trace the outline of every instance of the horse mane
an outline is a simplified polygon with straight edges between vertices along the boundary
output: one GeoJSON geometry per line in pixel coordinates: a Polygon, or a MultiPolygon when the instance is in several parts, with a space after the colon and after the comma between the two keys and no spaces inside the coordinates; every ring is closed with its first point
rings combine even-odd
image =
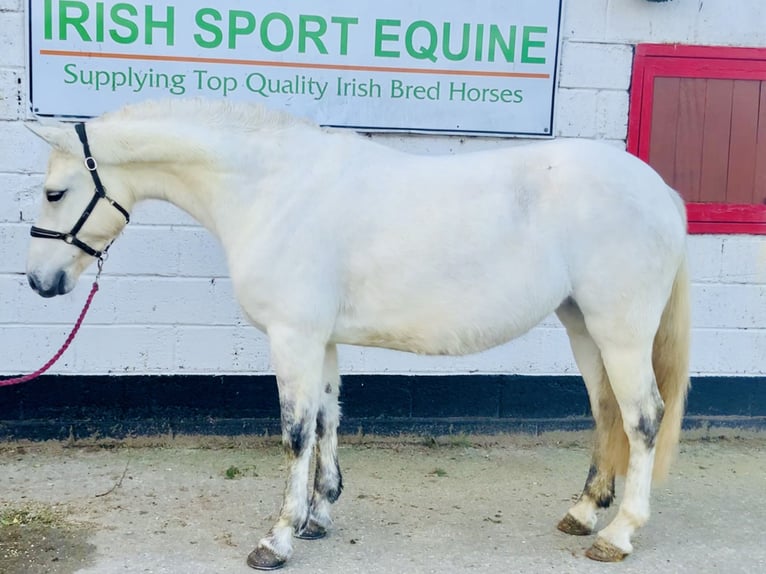
{"type": "MultiPolygon", "coordinates": [[[[284,111],[272,109],[257,103],[235,102],[198,98],[180,99],[149,100],[127,106],[104,114],[89,122],[89,134],[92,138],[94,153],[98,160],[117,160],[121,162],[166,161],[214,161],[220,150],[210,146],[212,141],[228,139],[227,133],[250,134],[265,130],[278,131],[298,127],[321,130],[316,123],[284,111]]],[[[72,135],[72,153],[79,154],[79,144],[72,135]]]]}
{"type": "Polygon", "coordinates": [[[271,109],[261,104],[252,102],[237,102],[199,98],[148,100],[125,106],[117,110],[103,114],[97,121],[109,122],[116,121],[146,121],[163,123],[169,121],[182,120],[205,125],[211,128],[219,128],[249,131],[272,128],[285,128],[298,125],[319,127],[314,122],[281,110],[271,109]]]}

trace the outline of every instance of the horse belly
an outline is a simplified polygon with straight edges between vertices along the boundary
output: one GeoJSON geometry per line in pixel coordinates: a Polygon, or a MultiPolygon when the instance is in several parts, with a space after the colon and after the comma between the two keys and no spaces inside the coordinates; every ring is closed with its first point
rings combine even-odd
{"type": "Polygon", "coordinates": [[[386,297],[374,292],[348,303],[338,317],[332,339],[337,343],[387,348],[429,355],[462,355],[482,351],[504,343],[527,332],[553,311],[566,296],[565,289],[546,289],[544,285],[537,285],[538,289],[521,292],[501,283],[490,286],[478,284],[470,288],[456,285],[408,293],[399,292],[396,297],[386,297]]]}

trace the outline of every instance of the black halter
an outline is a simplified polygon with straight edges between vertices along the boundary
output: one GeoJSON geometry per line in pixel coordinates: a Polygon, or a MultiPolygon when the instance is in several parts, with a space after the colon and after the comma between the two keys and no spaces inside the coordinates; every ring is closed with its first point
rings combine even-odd
{"type": "Polygon", "coordinates": [[[64,233],[33,226],[30,231],[31,236],[37,238],[60,239],[81,249],[89,255],[102,261],[111,243],[102,251],[94,249],[76,237],[100,199],[105,199],[125,217],[127,224],[130,220],[129,213],[119,203],[108,197],[97,171],[97,163],[91,154],[84,123],[77,123],[75,129],[83,146],[85,158],[85,165],[91,175],[95,185],[94,195],[78,220],[68,233],[64,233]]]}

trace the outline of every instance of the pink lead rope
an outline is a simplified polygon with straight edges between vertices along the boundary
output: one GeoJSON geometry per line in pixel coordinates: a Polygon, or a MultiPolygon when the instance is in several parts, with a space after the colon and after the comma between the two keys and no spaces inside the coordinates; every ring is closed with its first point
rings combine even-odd
{"type": "Polygon", "coordinates": [[[127,225],[131,219],[127,210],[116,201],[108,196],[97,171],[97,163],[91,153],[84,123],[79,123],[74,126],[83,147],[85,166],[90,173],[95,186],[94,194],[89,203],[71,230],[67,233],[32,226],[30,233],[31,237],[62,240],[69,244],[77,247],[97,260],[98,271],[90,292],[83,308],[71,332],[58,352],[44,365],[33,373],[23,376],[4,380],[0,380],[0,387],[10,386],[27,382],[39,377],[55,364],[71,344],[81,326],[95,294],[99,290],[98,282],[111,242],[101,250],[97,250],[76,237],[92,213],[95,206],[103,198],[124,216],[127,225]]]}
{"type": "Polygon", "coordinates": [[[30,381],[38,377],[47,371],[55,364],[68,348],[72,342],[80,328],[95,295],[99,288],[97,277],[93,284],[84,306],[72,330],[63,345],[53,357],[39,369],[30,374],[10,379],[0,380],[0,387],[15,385],[30,381]]]}

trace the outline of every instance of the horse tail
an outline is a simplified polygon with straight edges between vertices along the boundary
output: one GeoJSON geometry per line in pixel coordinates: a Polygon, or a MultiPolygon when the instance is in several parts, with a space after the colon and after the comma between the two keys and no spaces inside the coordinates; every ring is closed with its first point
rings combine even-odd
{"type": "MultiPolygon", "coordinates": [[[[670,297],[666,303],[653,343],[652,362],[659,393],[664,402],[664,413],[656,440],[655,461],[653,471],[653,480],[660,480],[666,476],[677,450],[689,381],[690,312],[688,271],[685,258],[676,273],[670,297]]],[[[597,442],[603,468],[616,475],[625,475],[628,467],[630,449],[621,414],[607,374],[604,369],[602,376],[600,407],[601,427],[598,431],[597,442]]]]}
{"type": "Polygon", "coordinates": [[[689,372],[690,320],[689,281],[685,257],[677,272],[669,299],[662,314],[659,328],[654,339],[652,361],[659,392],[664,402],[665,410],[656,441],[656,449],[653,477],[656,481],[665,477],[676,454],[688,390],[690,386],[689,372]]]}

